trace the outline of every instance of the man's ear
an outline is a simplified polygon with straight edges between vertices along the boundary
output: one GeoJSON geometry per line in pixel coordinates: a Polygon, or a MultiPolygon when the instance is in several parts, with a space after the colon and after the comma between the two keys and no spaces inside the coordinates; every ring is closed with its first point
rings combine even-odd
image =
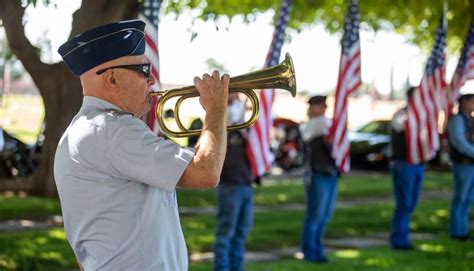
{"type": "Polygon", "coordinates": [[[116,74],[115,74],[113,69],[110,69],[105,72],[102,77],[103,78],[104,86],[106,87],[107,91],[117,92],[119,89],[118,82],[116,78],[116,74]]]}

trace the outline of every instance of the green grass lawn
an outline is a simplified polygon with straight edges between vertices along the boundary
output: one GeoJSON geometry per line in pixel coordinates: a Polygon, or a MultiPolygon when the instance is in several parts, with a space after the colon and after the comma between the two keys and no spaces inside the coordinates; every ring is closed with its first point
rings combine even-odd
{"type": "MultiPolygon", "coordinates": [[[[305,271],[309,270],[336,271],[352,271],[356,270],[365,271],[375,271],[379,270],[390,271],[416,271],[420,270],[437,271],[472,271],[474,267],[474,243],[460,243],[456,241],[451,241],[445,237],[441,237],[434,241],[418,241],[414,242],[417,249],[411,252],[397,251],[393,251],[386,247],[371,248],[362,250],[350,249],[340,250],[329,254],[328,257],[330,262],[326,264],[314,264],[295,259],[284,259],[268,262],[250,263],[246,264],[246,270],[251,271],[305,271]]],[[[212,264],[191,264],[189,271],[206,271],[212,269],[212,264]]]]}
{"type": "MultiPolygon", "coordinates": [[[[340,250],[329,253],[330,263],[316,267],[311,264],[291,258],[262,263],[247,263],[246,270],[346,270],[474,270],[474,242],[466,243],[456,242],[446,238],[449,201],[449,197],[437,199],[427,199],[421,201],[414,214],[411,226],[414,232],[429,233],[436,239],[415,242],[417,250],[413,252],[393,252],[386,246],[360,250],[340,250]]],[[[370,236],[376,233],[388,234],[393,206],[390,178],[386,175],[344,177],[340,182],[338,200],[373,198],[379,199],[377,203],[337,207],[333,218],[328,227],[327,238],[336,238],[370,236]]],[[[76,267],[74,257],[61,227],[43,230],[34,230],[12,233],[0,233],[0,269],[29,270],[66,270],[76,267]]],[[[304,210],[290,211],[271,207],[270,211],[256,213],[254,227],[247,243],[247,249],[254,251],[265,251],[281,248],[298,246],[304,210]]],[[[0,196],[0,219],[27,218],[40,218],[60,213],[58,200],[29,197],[12,197],[0,196]]],[[[194,253],[211,251],[214,238],[215,218],[213,214],[195,215],[182,216],[181,221],[189,252],[194,253]]],[[[256,190],[256,205],[277,207],[284,203],[304,203],[303,186],[301,180],[296,179],[279,182],[267,182],[256,190]]],[[[214,206],[214,191],[179,190],[179,206],[214,206]]],[[[451,185],[450,174],[434,172],[427,174],[424,190],[448,191],[451,185]]],[[[192,263],[189,270],[210,270],[212,266],[208,263],[198,264],[192,263]]]]}
{"type": "Polygon", "coordinates": [[[30,144],[34,144],[40,131],[42,122],[44,118],[44,107],[42,99],[40,95],[7,95],[3,97],[2,106],[0,106],[0,125],[7,131],[26,143],[30,144]]]}
{"type": "Polygon", "coordinates": [[[76,261],[73,253],[66,239],[65,231],[61,228],[55,228],[46,230],[36,230],[12,233],[4,233],[0,234],[0,270],[25,270],[65,270],[77,267],[76,261]]]}
{"type": "MultiPolygon", "coordinates": [[[[340,180],[338,187],[338,200],[348,200],[360,198],[385,198],[391,200],[392,190],[392,185],[390,175],[383,173],[360,176],[343,176],[340,180]]],[[[287,179],[276,182],[263,182],[262,186],[255,189],[255,204],[261,206],[277,206],[281,204],[296,203],[304,203],[304,191],[302,178],[296,178],[292,179],[287,179]]],[[[215,205],[215,190],[201,190],[201,191],[181,189],[178,194],[178,202],[180,207],[206,207],[215,205]]],[[[451,191],[451,174],[447,172],[440,172],[428,171],[426,177],[423,187],[424,191],[436,190],[437,191],[451,191]]]]}
{"type": "Polygon", "coordinates": [[[37,197],[27,196],[12,196],[0,195],[0,221],[8,220],[13,219],[31,219],[35,220],[44,219],[51,215],[61,215],[59,200],[55,199],[37,197]]]}
{"type": "MultiPolygon", "coordinates": [[[[27,218],[38,219],[45,218],[50,215],[56,215],[60,214],[60,205],[57,199],[40,198],[36,197],[12,196],[0,195],[0,221],[18,218],[27,218]]],[[[341,178],[338,187],[338,200],[354,200],[360,198],[372,198],[387,199],[390,203],[392,192],[392,184],[388,174],[380,174],[361,176],[345,176],[341,178]]],[[[264,182],[262,186],[256,188],[255,193],[255,205],[260,206],[278,206],[282,204],[304,204],[304,192],[303,183],[300,178],[282,180],[277,182],[264,182]]],[[[211,189],[205,190],[198,190],[178,189],[178,205],[181,207],[207,207],[215,205],[215,190],[211,189]]],[[[446,172],[428,172],[423,187],[424,191],[450,191],[451,187],[451,174],[446,172]]]]}

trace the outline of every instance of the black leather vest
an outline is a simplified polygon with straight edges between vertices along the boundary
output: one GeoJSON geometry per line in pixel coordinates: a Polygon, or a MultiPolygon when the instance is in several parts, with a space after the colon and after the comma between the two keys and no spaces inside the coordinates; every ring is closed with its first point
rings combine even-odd
{"type": "MultiPolygon", "coordinates": [[[[466,140],[472,144],[474,144],[474,118],[472,118],[468,117],[463,114],[459,113],[458,115],[462,116],[464,126],[465,126],[465,135],[466,140]]],[[[474,158],[463,154],[456,150],[454,146],[451,143],[451,141],[449,141],[450,151],[450,156],[453,161],[459,163],[474,163],[474,158]]]]}
{"type": "Polygon", "coordinates": [[[237,130],[232,132],[228,132],[227,143],[227,148],[226,155],[220,180],[220,183],[230,185],[250,185],[252,180],[250,168],[245,149],[246,144],[245,140],[241,134],[237,130]]]}
{"type": "Polygon", "coordinates": [[[405,161],[407,157],[407,148],[405,131],[396,132],[392,127],[391,129],[391,141],[392,155],[391,159],[394,160],[401,160],[405,161]]]}
{"type": "Polygon", "coordinates": [[[313,139],[309,142],[305,144],[307,144],[306,151],[307,149],[307,155],[310,159],[310,166],[312,171],[322,174],[337,175],[339,171],[335,165],[335,161],[331,156],[331,146],[324,142],[324,136],[318,136],[313,139]]]}

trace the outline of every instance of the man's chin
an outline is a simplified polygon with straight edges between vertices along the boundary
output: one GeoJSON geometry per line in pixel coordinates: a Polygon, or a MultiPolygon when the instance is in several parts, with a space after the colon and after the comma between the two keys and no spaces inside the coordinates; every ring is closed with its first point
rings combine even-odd
{"type": "Polygon", "coordinates": [[[150,112],[151,108],[151,105],[150,105],[145,109],[144,109],[143,113],[142,111],[139,117],[140,118],[141,118],[146,114],[149,112],[150,112]]]}

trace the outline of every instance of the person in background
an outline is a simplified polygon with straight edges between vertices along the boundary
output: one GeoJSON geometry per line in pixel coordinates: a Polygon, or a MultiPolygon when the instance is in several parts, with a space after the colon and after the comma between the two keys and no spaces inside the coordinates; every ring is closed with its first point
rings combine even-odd
{"type": "Polygon", "coordinates": [[[465,94],[460,97],[458,114],[450,118],[448,125],[448,137],[450,149],[450,156],[453,162],[453,194],[450,212],[449,227],[449,234],[451,238],[463,241],[471,238],[469,232],[469,222],[470,208],[474,200],[474,107],[474,94],[465,94]]]}
{"type": "Polygon", "coordinates": [[[194,78],[195,86],[200,95],[201,104],[206,112],[203,129],[195,150],[183,148],[172,142],[156,136],[140,118],[151,109],[150,91],[156,80],[151,73],[151,65],[145,56],[144,22],[136,20],[112,23],[97,27],[78,35],[60,46],[59,52],[72,73],[80,79],[84,96],[82,106],[63,134],[57,147],[54,164],[54,177],[58,190],[67,238],[82,268],[86,270],[140,270],[183,271],[188,269],[188,254],[180,223],[175,191],[176,187],[200,188],[212,188],[218,185],[225,154],[226,137],[225,130],[229,77],[226,73],[222,78],[218,71],[194,78]]]}
{"type": "MultiPolygon", "coordinates": [[[[393,213],[391,229],[390,242],[392,249],[401,250],[412,250],[413,246],[409,238],[409,227],[411,215],[416,207],[424,178],[425,167],[423,163],[415,164],[409,164],[407,161],[407,147],[405,129],[405,124],[407,120],[407,106],[396,112],[391,122],[391,143],[392,153],[391,172],[396,206],[393,213]]],[[[406,93],[408,100],[418,88],[410,87],[406,93]]]]}
{"type": "Polygon", "coordinates": [[[339,173],[334,161],[330,155],[331,149],[331,145],[325,141],[325,137],[330,125],[330,120],[325,117],[326,105],[326,96],[321,96],[317,95],[310,98],[308,102],[309,106],[308,113],[309,121],[300,125],[300,129],[303,140],[307,146],[309,161],[309,166],[305,174],[306,206],[307,204],[302,233],[301,248],[304,255],[304,259],[311,262],[323,263],[328,261],[324,251],[323,243],[323,239],[326,228],[335,207],[337,188],[339,173]]]}
{"type": "MultiPolygon", "coordinates": [[[[188,129],[191,130],[193,130],[202,129],[203,123],[201,119],[202,118],[196,117],[198,118],[193,119],[188,129]]],[[[187,146],[190,147],[195,147],[196,144],[199,138],[199,136],[191,136],[189,137],[188,138],[188,142],[187,146]]]]}
{"type": "MultiPolygon", "coordinates": [[[[214,271],[239,271],[244,270],[245,242],[250,232],[253,222],[253,196],[252,177],[249,163],[245,150],[246,140],[242,130],[227,133],[227,150],[219,185],[217,189],[217,195],[216,238],[214,248],[214,271]]],[[[233,125],[244,123],[245,108],[245,104],[239,97],[238,93],[234,92],[229,94],[228,109],[229,113],[227,125],[233,125]]]]}

